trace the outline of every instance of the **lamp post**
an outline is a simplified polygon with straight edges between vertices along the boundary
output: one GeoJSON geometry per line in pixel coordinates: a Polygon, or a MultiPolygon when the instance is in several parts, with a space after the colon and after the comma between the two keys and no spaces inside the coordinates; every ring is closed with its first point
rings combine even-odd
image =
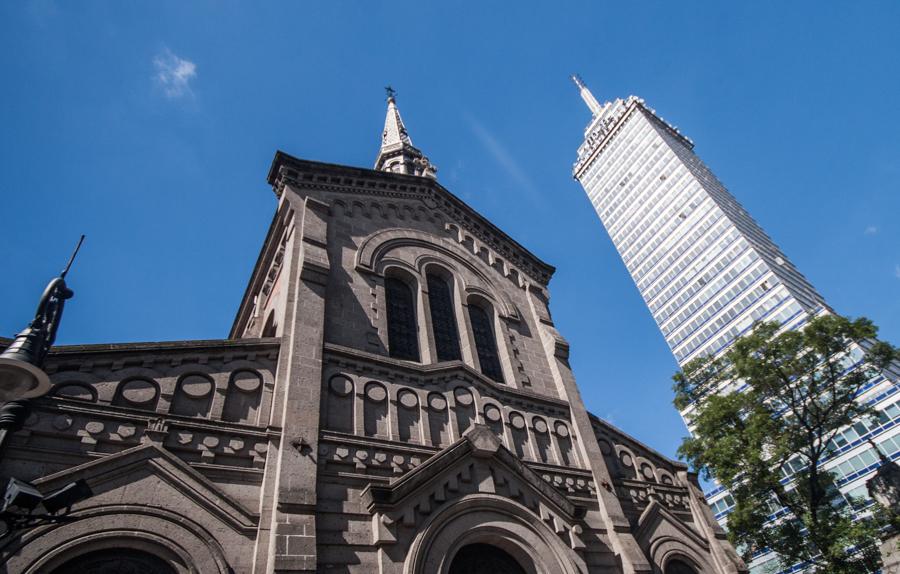
{"type": "MultiPolygon", "coordinates": [[[[83,234],[67,264],[59,276],[50,281],[42,295],[33,320],[0,355],[0,401],[3,405],[0,409],[0,461],[10,435],[22,428],[29,412],[29,400],[46,394],[51,388],[50,378],[42,369],[43,363],[55,339],[65,304],[75,293],[65,285],[65,278],[84,239],[83,234]]],[[[65,521],[65,514],[55,514],[61,510],[67,511],[72,504],[91,495],[90,489],[83,480],[74,482],[53,493],[44,496],[28,483],[10,477],[0,509],[0,521],[5,522],[7,527],[5,532],[0,533],[1,539],[14,530],[36,526],[43,523],[65,521]],[[39,505],[46,511],[43,515],[32,513],[39,505]]]]}
{"type": "Polygon", "coordinates": [[[10,434],[20,429],[29,411],[27,399],[45,395],[51,388],[49,377],[42,369],[44,360],[55,339],[66,301],[75,294],[66,286],[65,278],[84,239],[83,234],[62,273],[50,282],[42,295],[33,320],[0,355],[0,402],[6,403],[0,409],[0,460],[10,434]]]}

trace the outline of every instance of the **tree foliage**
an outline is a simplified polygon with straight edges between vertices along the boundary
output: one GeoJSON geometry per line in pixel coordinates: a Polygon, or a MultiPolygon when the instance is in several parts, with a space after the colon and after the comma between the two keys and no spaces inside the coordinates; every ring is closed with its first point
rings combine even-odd
{"type": "Polygon", "coordinates": [[[856,420],[874,416],[873,408],[854,399],[866,385],[900,355],[890,344],[874,340],[878,329],[867,319],[850,320],[833,314],[811,319],[802,330],[780,332],[776,323],[759,323],[721,358],[703,357],[690,363],[674,376],[675,404],[680,409],[692,406],[688,414],[694,437],[686,438],[678,452],[706,477],[713,476],[730,491],[736,503],[728,518],[729,536],[748,560],[755,550],[766,548],[777,553],[783,567],[806,561],[819,572],[831,574],[858,573],[877,567],[879,561],[877,520],[853,520],[853,513],[839,493],[833,475],[819,467],[833,448],[832,437],[856,420]],[[781,470],[790,460],[794,469],[803,467],[785,480],[781,470]]]}

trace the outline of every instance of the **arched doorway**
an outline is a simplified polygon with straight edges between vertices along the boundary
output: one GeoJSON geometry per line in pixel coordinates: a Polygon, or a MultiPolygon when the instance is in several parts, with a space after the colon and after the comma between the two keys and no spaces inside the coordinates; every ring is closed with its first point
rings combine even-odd
{"type": "Polygon", "coordinates": [[[53,570],[53,574],[176,574],[176,570],[164,560],[148,552],[127,548],[107,549],[90,552],[76,557],[53,570]]]}
{"type": "Polygon", "coordinates": [[[665,574],[697,574],[696,570],[686,562],[680,559],[671,559],[666,565],[665,574]]]}
{"type": "Polygon", "coordinates": [[[492,545],[480,543],[473,543],[462,547],[455,555],[449,568],[448,574],[527,574],[519,562],[502,549],[492,545]]]}

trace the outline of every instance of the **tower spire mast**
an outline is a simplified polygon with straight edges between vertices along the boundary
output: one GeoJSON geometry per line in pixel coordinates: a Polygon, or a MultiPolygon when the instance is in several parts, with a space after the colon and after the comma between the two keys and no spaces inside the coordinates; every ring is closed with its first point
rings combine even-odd
{"type": "Polygon", "coordinates": [[[581,97],[592,113],[595,116],[601,113],[603,107],[594,96],[578,74],[574,74],[570,77],[578,88],[581,97]]]}

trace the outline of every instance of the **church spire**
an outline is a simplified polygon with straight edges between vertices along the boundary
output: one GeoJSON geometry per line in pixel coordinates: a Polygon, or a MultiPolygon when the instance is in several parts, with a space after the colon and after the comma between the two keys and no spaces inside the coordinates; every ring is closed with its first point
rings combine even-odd
{"type": "Polygon", "coordinates": [[[591,111],[593,116],[595,116],[601,113],[603,107],[596,99],[585,84],[579,75],[575,74],[570,77],[579,89],[580,95],[591,111]]]}
{"type": "Polygon", "coordinates": [[[437,169],[420,150],[413,145],[399,112],[395,99],[396,93],[389,85],[386,89],[388,105],[382,137],[381,147],[375,163],[376,170],[435,178],[437,169]]]}

